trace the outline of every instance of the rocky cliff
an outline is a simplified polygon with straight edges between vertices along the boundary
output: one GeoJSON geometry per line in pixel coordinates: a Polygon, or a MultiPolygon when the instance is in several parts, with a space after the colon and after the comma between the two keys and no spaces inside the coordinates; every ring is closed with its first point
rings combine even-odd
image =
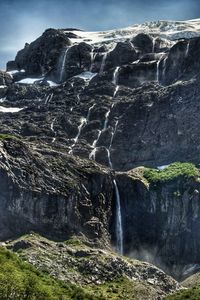
{"type": "Polygon", "coordinates": [[[63,240],[75,235],[84,238],[91,246],[105,247],[127,255],[155,263],[179,279],[189,266],[199,264],[199,225],[200,221],[199,188],[199,103],[200,25],[198,20],[187,22],[156,22],[114,31],[90,33],[73,29],[47,29],[42,36],[17,53],[15,60],[7,63],[7,72],[0,72],[0,123],[1,127],[0,142],[0,229],[0,236],[3,241],[33,230],[52,239],[63,240]],[[156,169],[164,165],[163,170],[156,169]],[[171,164],[178,161],[183,163],[171,164]]]}

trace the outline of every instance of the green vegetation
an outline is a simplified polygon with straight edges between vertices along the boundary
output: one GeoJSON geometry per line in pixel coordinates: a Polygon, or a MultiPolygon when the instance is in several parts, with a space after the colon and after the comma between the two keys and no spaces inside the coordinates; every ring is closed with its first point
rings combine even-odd
{"type": "Polygon", "coordinates": [[[103,284],[97,285],[92,285],[88,287],[88,291],[89,290],[93,291],[96,295],[100,297],[100,299],[119,300],[123,300],[121,299],[127,300],[146,299],[150,299],[151,295],[153,300],[154,298],[154,293],[155,291],[148,286],[143,283],[135,282],[137,281],[132,281],[127,278],[123,277],[119,277],[121,278],[117,278],[113,281],[107,282],[103,284]]]}
{"type": "Polygon", "coordinates": [[[7,134],[0,134],[0,140],[12,139],[16,139],[16,136],[7,134]]]}
{"type": "Polygon", "coordinates": [[[37,270],[29,264],[22,261],[18,256],[11,252],[0,247],[0,300],[19,300],[23,299],[30,300],[66,300],[70,299],[79,300],[97,300],[104,299],[85,291],[81,288],[73,285],[66,285],[60,281],[56,280],[45,274],[43,274],[37,270]]]}
{"type": "Polygon", "coordinates": [[[71,246],[82,246],[83,244],[83,242],[79,241],[81,240],[75,239],[71,238],[73,239],[69,239],[65,241],[65,244],[71,246]]]}
{"type": "Polygon", "coordinates": [[[167,167],[163,170],[161,170],[146,168],[144,170],[144,177],[150,182],[164,182],[172,180],[180,176],[182,176],[186,178],[196,178],[200,176],[198,169],[191,163],[187,163],[175,162],[177,163],[173,163],[167,167]]]}
{"type": "Polygon", "coordinates": [[[172,295],[165,298],[165,300],[186,300],[184,299],[191,300],[200,300],[200,286],[199,286],[186,290],[180,291],[177,293],[172,295]]]}

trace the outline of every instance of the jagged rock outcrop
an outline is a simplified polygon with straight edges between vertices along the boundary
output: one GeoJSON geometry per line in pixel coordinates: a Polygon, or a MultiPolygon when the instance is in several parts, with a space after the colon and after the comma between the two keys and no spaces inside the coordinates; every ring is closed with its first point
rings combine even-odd
{"type": "Polygon", "coordinates": [[[29,77],[31,75],[36,76],[34,75],[40,76],[47,73],[51,70],[56,67],[61,51],[65,48],[70,45],[70,41],[61,31],[53,29],[49,29],[44,32],[42,36],[35,41],[30,44],[26,44],[23,50],[19,51],[15,59],[15,63],[9,62],[7,66],[8,70],[15,69],[16,65],[18,70],[24,69],[29,77]]]}

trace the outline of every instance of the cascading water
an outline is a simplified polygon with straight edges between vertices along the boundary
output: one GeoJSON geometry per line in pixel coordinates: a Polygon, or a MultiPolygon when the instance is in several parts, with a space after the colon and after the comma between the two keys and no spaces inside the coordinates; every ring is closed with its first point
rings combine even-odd
{"type": "Polygon", "coordinates": [[[101,75],[104,71],[106,61],[108,53],[107,51],[103,56],[101,65],[100,70],[99,74],[100,73],[101,75]]]}
{"type": "Polygon", "coordinates": [[[94,159],[95,161],[97,148],[96,146],[102,133],[102,131],[106,130],[107,128],[108,121],[111,110],[113,108],[114,104],[112,104],[111,109],[108,110],[105,115],[105,119],[104,123],[103,128],[102,130],[98,130],[98,135],[96,141],[95,139],[92,145],[93,149],[89,156],[89,159],[94,159]]]}
{"type": "Polygon", "coordinates": [[[95,105],[94,103],[89,109],[87,115],[87,117],[86,118],[82,117],[81,117],[80,121],[80,125],[78,127],[78,133],[76,137],[74,139],[74,143],[71,147],[70,151],[67,153],[71,154],[73,153],[73,149],[78,141],[79,138],[81,134],[82,129],[85,125],[86,124],[88,123],[91,111],[95,105]]]}
{"type": "Polygon", "coordinates": [[[94,159],[95,161],[96,155],[96,150],[97,150],[96,146],[99,139],[102,131],[100,130],[98,130],[98,135],[96,141],[95,139],[92,145],[93,149],[91,153],[89,155],[89,159],[94,159]]]}
{"type": "Polygon", "coordinates": [[[75,146],[78,140],[82,130],[83,126],[86,124],[87,120],[86,118],[82,117],[80,120],[80,125],[78,127],[78,133],[76,137],[74,139],[74,143],[71,147],[70,152],[69,150],[69,154],[72,154],[73,153],[73,149],[75,146]]]}
{"type": "Polygon", "coordinates": [[[90,117],[91,111],[94,107],[96,105],[94,104],[89,108],[88,113],[86,119],[87,123],[88,122],[90,117]]]}
{"type": "Polygon", "coordinates": [[[169,57],[165,57],[163,61],[163,66],[162,75],[163,81],[165,78],[166,70],[166,66],[167,58],[169,57]]]}
{"type": "Polygon", "coordinates": [[[154,37],[152,40],[152,53],[155,53],[155,47],[156,39],[154,37]]]}
{"type": "Polygon", "coordinates": [[[65,69],[66,60],[68,51],[69,51],[70,47],[68,47],[65,51],[63,55],[61,68],[59,82],[62,82],[63,80],[65,69]]]}
{"type": "Polygon", "coordinates": [[[118,85],[118,81],[119,71],[120,67],[119,66],[115,68],[117,69],[114,70],[113,76],[113,80],[112,81],[114,85],[118,85]]]}
{"type": "Polygon", "coordinates": [[[53,140],[52,138],[52,143],[54,143],[56,139],[56,133],[54,129],[54,126],[56,119],[55,117],[51,124],[51,131],[53,132],[54,136],[53,140]]]}
{"type": "Polygon", "coordinates": [[[117,129],[118,123],[118,119],[115,124],[115,126],[111,136],[111,139],[109,147],[107,150],[108,156],[109,165],[112,170],[113,168],[113,167],[110,154],[111,146],[112,148],[113,139],[115,135],[117,129]]]}
{"type": "MultiPolygon", "coordinates": [[[[160,64],[162,60],[163,62],[163,57],[165,56],[165,52],[164,54],[163,52],[161,58],[157,61],[156,76],[156,80],[159,84],[160,82],[160,64]]],[[[164,65],[166,63],[164,58],[164,65]]],[[[164,66],[163,67],[164,69],[164,66]]]]}
{"type": "Polygon", "coordinates": [[[118,65],[118,68],[117,66],[115,70],[114,70],[112,83],[116,86],[114,92],[113,97],[114,99],[119,89],[118,80],[120,67],[118,65]]]}
{"type": "Polygon", "coordinates": [[[115,178],[113,181],[115,191],[116,201],[116,222],[115,226],[116,236],[116,248],[117,252],[123,255],[123,233],[122,220],[121,205],[121,201],[118,187],[115,178]]]}
{"type": "Polygon", "coordinates": [[[98,53],[94,53],[94,48],[91,53],[91,65],[89,71],[92,72],[93,67],[95,58],[97,54],[98,53]]]}
{"type": "Polygon", "coordinates": [[[159,83],[159,71],[160,59],[157,63],[156,77],[156,81],[159,83]]]}
{"type": "Polygon", "coordinates": [[[185,57],[187,57],[189,53],[190,43],[189,41],[187,44],[185,55],[185,57]]]}
{"type": "Polygon", "coordinates": [[[104,123],[103,130],[107,129],[107,126],[109,118],[110,113],[112,108],[113,108],[114,104],[112,104],[111,109],[109,109],[105,115],[105,119],[104,123]]]}

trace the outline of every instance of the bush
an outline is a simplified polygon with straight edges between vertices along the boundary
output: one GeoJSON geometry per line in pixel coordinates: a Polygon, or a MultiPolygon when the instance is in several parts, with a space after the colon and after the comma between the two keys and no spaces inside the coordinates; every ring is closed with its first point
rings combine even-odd
{"type": "Polygon", "coordinates": [[[150,182],[164,182],[169,181],[181,176],[187,178],[195,178],[200,176],[198,169],[191,163],[185,163],[175,162],[177,163],[173,163],[164,169],[163,170],[159,170],[155,169],[145,168],[144,173],[144,177],[150,182]]]}

